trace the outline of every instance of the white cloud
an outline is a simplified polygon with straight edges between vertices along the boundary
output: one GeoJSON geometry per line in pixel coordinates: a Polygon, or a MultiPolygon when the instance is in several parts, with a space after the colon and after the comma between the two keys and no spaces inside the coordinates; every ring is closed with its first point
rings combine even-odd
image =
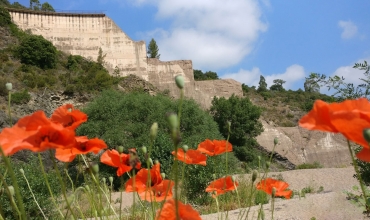
{"type": "MultiPolygon", "coordinates": [[[[156,0],[158,10],[156,17],[157,19],[170,20],[171,24],[170,28],[159,32],[157,36],[150,35],[152,31],[147,33],[147,38],[155,38],[160,49],[161,56],[161,60],[168,60],[189,59],[193,60],[193,64],[196,69],[205,69],[214,71],[220,68],[228,67],[236,64],[241,61],[244,57],[250,53],[260,33],[267,30],[267,25],[261,21],[261,13],[260,6],[257,0],[203,0],[199,1],[179,0],[156,0]]],[[[145,3],[145,0],[135,0],[136,3],[145,3]]]]}
{"type": "Polygon", "coordinates": [[[356,25],[353,22],[349,21],[342,21],[342,20],[338,22],[338,26],[342,28],[343,30],[341,35],[342,39],[349,39],[354,37],[355,36],[356,36],[358,29],[356,25]]]}
{"type": "Polygon", "coordinates": [[[285,72],[283,73],[279,73],[275,74],[265,75],[261,72],[259,68],[254,67],[251,71],[242,69],[237,73],[226,74],[221,77],[224,78],[231,78],[236,80],[242,83],[244,83],[250,86],[254,86],[258,87],[259,80],[260,78],[260,74],[264,76],[269,87],[273,84],[273,80],[276,79],[282,79],[287,82],[282,86],[286,89],[290,89],[293,88],[294,84],[299,81],[303,79],[304,79],[305,75],[304,68],[298,64],[294,64],[288,67],[287,67],[285,72]]]}

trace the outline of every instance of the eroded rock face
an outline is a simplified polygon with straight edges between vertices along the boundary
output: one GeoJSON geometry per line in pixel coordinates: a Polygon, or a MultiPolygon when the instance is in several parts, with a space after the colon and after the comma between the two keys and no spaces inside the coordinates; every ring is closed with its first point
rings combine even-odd
{"type": "Polygon", "coordinates": [[[276,136],[279,140],[279,144],[275,148],[276,153],[283,157],[287,158],[290,162],[296,165],[307,163],[311,163],[318,162],[325,167],[342,167],[349,166],[351,162],[346,139],[340,134],[329,133],[327,132],[311,131],[298,127],[275,127],[263,121],[264,131],[262,134],[257,137],[257,142],[265,149],[270,152],[272,151],[274,144],[273,140],[276,136]]]}

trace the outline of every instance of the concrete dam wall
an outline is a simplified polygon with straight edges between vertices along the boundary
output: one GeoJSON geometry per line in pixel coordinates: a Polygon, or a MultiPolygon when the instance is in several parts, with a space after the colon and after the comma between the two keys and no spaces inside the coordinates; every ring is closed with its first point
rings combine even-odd
{"type": "Polygon", "coordinates": [[[12,9],[8,9],[14,23],[23,30],[29,30],[34,34],[41,35],[46,39],[50,41],[61,51],[74,55],[79,55],[93,60],[97,59],[99,49],[100,47],[105,55],[105,66],[112,75],[115,68],[119,68],[121,77],[131,74],[136,75],[148,81],[161,90],[169,89],[171,96],[178,97],[179,92],[175,86],[173,78],[177,75],[184,75],[186,83],[185,96],[193,99],[199,103],[203,108],[209,108],[212,100],[214,96],[222,96],[227,98],[234,94],[242,97],[241,83],[231,79],[226,80],[194,81],[192,62],[191,60],[170,61],[166,62],[155,59],[147,58],[147,53],[145,41],[134,41],[117,26],[114,21],[104,14],[59,13],[12,9]]]}

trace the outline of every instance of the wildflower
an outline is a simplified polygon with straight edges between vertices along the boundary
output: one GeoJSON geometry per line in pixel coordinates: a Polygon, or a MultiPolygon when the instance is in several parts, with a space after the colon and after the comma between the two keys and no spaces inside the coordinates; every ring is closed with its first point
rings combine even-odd
{"type": "Polygon", "coordinates": [[[154,186],[139,194],[140,198],[143,200],[145,200],[151,202],[156,201],[154,202],[159,202],[164,200],[168,200],[172,198],[173,196],[172,189],[174,185],[174,182],[170,180],[163,180],[160,184],[154,185],[154,186]]]}
{"type": "Polygon", "coordinates": [[[285,182],[277,180],[270,178],[266,178],[268,179],[261,180],[257,185],[257,189],[266,192],[267,194],[272,195],[273,191],[273,188],[275,188],[275,196],[282,196],[286,198],[286,199],[290,199],[292,192],[291,190],[285,190],[288,188],[289,184],[285,182]]]}
{"type": "Polygon", "coordinates": [[[199,151],[197,150],[191,150],[193,149],[187,150],[185,153],[184,150],[181,148],[179,148],[176,155],[174,150],[172,153],[176,158],[178,160],[183,162],[187,164],[196,164],[206,166],[206,161],[207,157],[199,151]]]}
{"type": "Polygon", "coordinates": [[[162,177],[160,171],[160,164],[158,163],[154,165],[153,165],[151,169],[149,170],[144,168],[140,170],[137,174],[126,182],[126,192],[131,192],[136,191],[139,193],[143,192],[150,189],[150,187],[154,187],[162,182],[162,177]],[[150,172],[150,179],[148,179],[148,172],[150,172]],[[135,178],[135,185],[134,183],[134,179],[132,178],[135,178]]]}
{"type": "Polygon", "coordinates": [[[370,152],[369,143],[365,139],[362,131],[370,127],[370,102],[365,98],[361,98],[356,100],[349,100],[339,103],[333,103],[329,104],[318,99],[314,104],[313,109],[299,120],[299,126],[312,130],[317,130],[329,132],[340,133],[350,140],[364,147],[356,156],[360,159],[365,161],[370,162],[370,152]]]}
{"type": "Polygon", "coordinates": [[[108,147],[107,146],[104,141],[97,138],[91,139],[90,140],[85,136],[79,136],[75,138],[76,142],[74,147],[72,148],[65,149],[61,148],[56,149],[55,157],[59,160],[65,162],[70,162],[74,160],[77,155],[82,154],[86,154],[91,152],[95,154],[99,153],[99,152],[104,149],[108,147]]]}
{"type": "Polygon", "coordinates": [[[131,166],[130,161],[130,154],[119,153],[118,151],[113,149],[114,150],[108,150],[103,153],[100,159],[101,162],[107,165],[118,168],[117,172],[117,176],[121,176],[122,175],[126,172],[129,172],[134,166],[136,169],[140,169],[141,165],[139,162],[137,163],[133,166],[131,166]]]}
{"type": "Polygon", "coordinates": [[[70,129],[74,130],[81,124],[87,121],[87,115],[84,113],[78,110],[74,109],[73,105],[71,104],[67,104],[62,106],[61,106],[54,111],[50,119],[52,121],[57,123],[61,123],[64,127],[68,127],[70,129]]]}
{"type": "Polygon", "coordinates": [[[220,140],[214,140],[212,141],[208,139],[204,140],[206,141],[201,142],[198,146],[197,150],[210,156],[213,156],[222,154],[226,152],[232,152],[232,145],[228,142],[224,140],[218,141],[220,140]]]}
{"type": "MultiPolygon", "coordinates": [[[[177,219],[176,216],[176,206],[175,201],[176,200],[173,199],[166,201],[162,209],[157,211],[157,214],[156,219],[159,220],[173,220],[177,219]]],[[[183,220],[201,220],[199,213],[190,206],[192,205],[185,205],[179,201],[177,201],[178,205],[178,214],[180,219],[183,220]]]]}
{"type": "Polygon", "coordinates": [[[12,127],[3,129],[0,135],[0,144],[5,155],[11,155],[15,153],[20,150],[30,150],[34,152],[41,152],[50,149],[65,148],[65,149],[74,147],[75,141],[75,131],[64,128],[62,125],[52,122],[48,119],[43,111],[37,111],[30,115],[26,116],[22,118],[12,127]]]}
{"type": "Polygon", "coordinates": [[[234,186],[234,182],[231,176],[227,176],[216,180],[210,183],[208,186],[205,191],[207,192],[211,192],[215,193],[213,195],[214,197],[219,195],[224,194],[227,192],[235,190],[238,185],[238,184],[236,181],[234,186]]]}

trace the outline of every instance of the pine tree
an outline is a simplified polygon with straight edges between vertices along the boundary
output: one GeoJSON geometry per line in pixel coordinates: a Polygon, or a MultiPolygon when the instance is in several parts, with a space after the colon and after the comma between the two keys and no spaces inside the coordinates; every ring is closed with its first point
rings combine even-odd
{"type": "Polygon", "coordinates": [[[147,53],[149,58],[155,58],[159,59],[160,58],[160,54],[158,52],[159,50],[155,40],[152,38],[148,46],[148,50],[147,53]]]}

